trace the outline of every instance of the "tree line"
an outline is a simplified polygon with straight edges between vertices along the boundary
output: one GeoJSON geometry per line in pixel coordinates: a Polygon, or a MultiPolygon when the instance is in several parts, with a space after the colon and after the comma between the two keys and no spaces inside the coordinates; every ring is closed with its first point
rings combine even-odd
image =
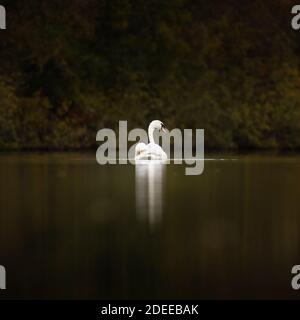
{"type": "Polygon", "coordinates": [[[128,120],[131,127],[146,127],[151,120],[160,119],[170,128],[205,128],[205,147],[226,149],[261,148],[283,148],[296,149],[300,147],[300,111],[299,34],[290,27],[292,1],[285,0],[229,0],[225,1],[189,0],[64,0],[1,0],[6,9],[7,29],[0,32],[0,150],[15,149],[78,149],[94,147],[97,130],[105,127],[116,128],[119,120],[128,120]]]}

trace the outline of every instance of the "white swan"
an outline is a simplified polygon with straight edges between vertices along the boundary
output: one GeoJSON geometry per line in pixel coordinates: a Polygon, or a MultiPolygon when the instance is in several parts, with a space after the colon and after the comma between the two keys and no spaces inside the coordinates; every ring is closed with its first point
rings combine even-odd
{"type": "Polygon", "coordinates": [[[135,152],[135,160],[167,160],[167,155],[164,151],[159,145],[155,143],[153,134],[155,130],[163,131],[163,132],[167,133],[167,129],[166,128],[162,122],[158,120],[155,120],[150,123],[148,130],[149,141],[150,143],[146,145],[145,143],[139,143],[136,145],[135,152]]]}

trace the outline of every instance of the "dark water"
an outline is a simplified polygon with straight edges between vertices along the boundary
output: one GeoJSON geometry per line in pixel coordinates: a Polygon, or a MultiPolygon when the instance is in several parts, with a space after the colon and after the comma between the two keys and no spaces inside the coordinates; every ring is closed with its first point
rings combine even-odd
{"type": "Polygon", "coordinates": [[[7,291],[0,291],[0,298],[88,298],[92,299],[115,298],[300,298],[300,293],[291,288],[291,267],[300,263],[300,156],[264,156],[258,155],[234,156],[235,160],[220,161],[214,160],[206,161],[204,172],[201,176],[185,176],[183,166],[177,165],[136,167],[131,165],[99,166],[93,154],[70,153],[66,154],[13,154],[0,156],[0,263],[7,269],[7,291]]]}

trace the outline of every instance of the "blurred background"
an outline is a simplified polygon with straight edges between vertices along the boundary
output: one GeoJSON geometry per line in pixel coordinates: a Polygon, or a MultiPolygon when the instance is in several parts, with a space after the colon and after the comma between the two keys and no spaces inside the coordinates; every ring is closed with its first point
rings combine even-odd
{"type": "Polygon", "coordinates": [[[300,147],[300,83],[299,32],[292,30],[291,25],[293,0],[245,0],[208,1],[176,0],[169,1],[153,0],[0,0],[7,10],[7,30],[0,31],[0,149],[43,150],[87,149],[94,147],[96,131],[104,127],[116,128],[119,120],[129,120],[129,127],[147,127],[150,120],[157,118],[165,122],[169,128],[204,128],[206,148],[233,149],[253,148],[266,149],[296,149],[300,147]]]}

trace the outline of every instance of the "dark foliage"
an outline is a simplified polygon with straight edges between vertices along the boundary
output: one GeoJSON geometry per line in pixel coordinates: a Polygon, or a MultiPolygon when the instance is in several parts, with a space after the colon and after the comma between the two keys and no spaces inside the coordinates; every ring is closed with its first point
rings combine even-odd
{"type": "Polygon", "coordinates": [[[94,145],[97,130],[106,126],[115,127],[118,120],[128,120],[130,126],[146,127],[149,121],[155,118],[163,120],[169,127],[190,128],[204,128],[206,146],[217,148],[300,148],[300,109],[299,36],[290,26],[292,1],[230,0],[225,1],[189,0],[63,0],[2,0],[2,4],[6,6],[8,29],[0,32],[0,148],[44,149],[88,148],[94,145]]]}

